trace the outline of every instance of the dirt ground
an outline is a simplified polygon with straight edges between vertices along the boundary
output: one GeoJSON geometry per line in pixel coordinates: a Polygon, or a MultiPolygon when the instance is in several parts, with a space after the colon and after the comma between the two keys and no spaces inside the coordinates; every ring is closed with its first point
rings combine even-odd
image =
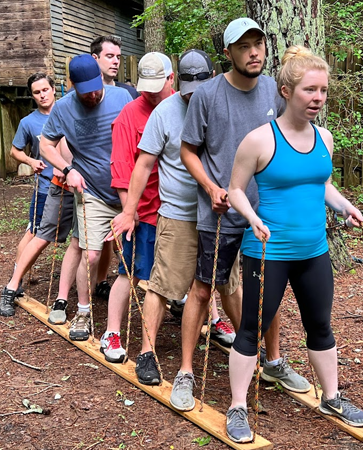
{"type": "MultiPolygon", "coordinates": [[[[109,450],[114,449],[193,449],[200,446],[207,433],[170,410],[92,359],[56,334],[50,334],[47,327],[22,309],[17,307],[15,317],[0,317],[0,449],[68,450],[85,449],[109,450]],[[24,399],[45,409],[47,414],[9,414],[26,411],[24,399]],[[16,359],[41,369],[37,370],[15,363],[6,351],[16,359]]],[[[341,450],[359,450],[363,444],[348,435],[310,409],[297,403],[275,386],[270,385],[261,380],[260,398],[264,413],[260,415],[258,433],[273,443],[276,450],[332,449],[341,450]]],[[[339,372],[340,388],[356,404],[363,408],[363,347],[362,324],[363,319],[362,264],[355,264],[353,269],[336,276],[332,324],[339,351],[339,372]]],[[[16,179],[0,183],[0,289],[6,284],[12,272],[17,245],[24,231],[32,188],[31,184],[16,179]]],[[[281,310],[281,354],[287,354],[295,370],[311,379],[307,358],[304,335],[296,303],[288,288],[281,310]]],[[[230,391],[228,377],[228,357],[219,350],[211,347],[205,402],[224,414],[230,404],[230,391]]],[[[157,343],[157,351],[166,381],[172,382],[180,364],[181,352],[180,322],[167,312],[157,343]]],[[[52,246],[38,260],[32,270],[32,284],[26,275],[24,284],[27,293],[38,301],[46,302],[50,279],[52,246]]],[[[136,307],[133,311],[129,357],[134,361],[141,347],[141,324],[136,307]]],[[[107,302],[94,298],[95,335],[98,339],[106,327],[107,302]]],[[[195,353],[196,397],[200,392],[204,352],[201,338],[195,353]]],[[[348,231],[347,240],[352,256],[362,257],[362,234],[348,231]]],[[[77,301],[76,290],[72,288],[67,318],[73,317],[77,301]]],[[[61,262],[56,260],[53,287],[52,301],[55,299],[61,262]]],[[[226,450],[230,447],[212,437],[206,448],[226,450]]],[[[116,259],[109,270],[109,282],[115,279],[116,259]]]]}

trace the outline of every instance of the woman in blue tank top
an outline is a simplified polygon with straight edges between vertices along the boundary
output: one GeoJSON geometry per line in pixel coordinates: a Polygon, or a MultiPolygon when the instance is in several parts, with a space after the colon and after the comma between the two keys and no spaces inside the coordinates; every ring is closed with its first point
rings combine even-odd
{"type": "MultiPolygon", "coordinates": [[[[227,435],[236,442],[247,442],[253,438],[248,424],[246,400],[247,390],[256,365],[259,282],[263,237],[267,240],[266,250],[265,279],[262,333],[267,331],[279,307],[288,281],[293,289],[306,333],[309,358],[315,369],[323,391],[319,408],[323,413],[335,416],[352,426],[363,426],[363,411],[354,406],[338,392],[337,355],[334,337],[330,325],[333,294],[333,278],[326,237],[325,204],[342,214],[349,226],[359,226],[363,221],[363,215],[333,187],[330,177],[332,169],[333,139],[329,131],[311,123],[322,109],[327,97],[329,67],[325,61],[302,46],[292,46],[285,52],[277,82],[279,93],[286,101],[286,109],[283,115],[274,121],[251,132],[242,142],[237,151],[228,194],[231,205],[249,221],[250,227],[245,231],[242,245],[243,257],[243,300],[242,321],[230,355],[230,378],[232,394],[232,403],[227,415],[227,435]],[[260,203],[256,214],[245,195],[245,191],[252,176],[257,181],[260,203]]],[[[277,362],[265,362],[262,378],[283,383],[276,371],[271,370],[277,362]]]]}

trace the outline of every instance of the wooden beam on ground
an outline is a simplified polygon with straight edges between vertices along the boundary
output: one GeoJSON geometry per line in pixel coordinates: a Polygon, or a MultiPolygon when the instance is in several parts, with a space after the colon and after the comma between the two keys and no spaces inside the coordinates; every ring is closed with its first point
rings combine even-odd
{"type": "MultiPolygon", "coordinates": [[[[327,415],[322,413],[319,409],[320,399],[322,392],[320,389],[318,391],[319,399],[316,399],[314,387],[311,384],[311,388],[309,392],[304,394],[300,393],[296,393],[283,388],[284,392],[302,404],[312,409],[317,413],[326,419],[332,422],[336,425],[341,429],[351,435],[358,440],[363,441],[363,427],[353,427],[345,423],[336,417],[327,415]]],[[[211,340],[211,342],[225,353],[228,354],[230,353],[230,349],[221,345],[217,342],[211,340]]],[[[205,324],[202,329],[201,335],[205,338],[206,336],[207,327],[205,324]]]]}
{"type": "Polygon", "coordinates": [[[185,412],[179,411],[172,407],[169,401],[172,388],[171,384],[164,380],[161,386],[147,386],[139,383],[135,371],[135,363],[130,360],[125,364],[113,364],[106,361],[103,354],[100,351],[100,343],[96,338],[93,343],[91,338],[87,341],[73,341],[69,340],[69,331],[68,324],[62,325],[53,325],[48,322],[48,315],[46,312],[46,306],[40,303],[31,297],[24,295],[25,297],[17,299],[16,303],[58,334],[103,365],[107,367],[121,377],[128,381],[171,409],[200,427],[207,432],[228,445],[232,448],[240,450],[269,450],[274,447],[270,442],[258,435],[254,443],[238,444],[230,440],[227,436],[225,429],[225,415],[216,411],[205,403],[203,407],[203,412],[199,412],[199,407],[200,401],[196,398],[196,406],[193,411],[185,412]]]}

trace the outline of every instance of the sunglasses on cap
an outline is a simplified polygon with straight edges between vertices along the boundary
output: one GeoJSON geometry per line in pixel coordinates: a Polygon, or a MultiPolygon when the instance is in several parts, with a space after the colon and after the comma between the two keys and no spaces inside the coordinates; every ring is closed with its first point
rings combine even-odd
{"type": "Polygon", "coordinates": [[[200,73],[192,75],[193,74],[179,74],[178,76],[181,81],[185,81],[190,82],[195,80],[199,80],[200,81],[208,79],[212,74],[211,72],[200,72],[200,73]]]}

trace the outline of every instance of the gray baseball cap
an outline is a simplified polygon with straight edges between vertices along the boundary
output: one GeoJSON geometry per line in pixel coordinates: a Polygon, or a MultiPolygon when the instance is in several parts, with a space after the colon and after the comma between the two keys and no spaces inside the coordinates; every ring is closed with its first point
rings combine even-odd
{"type": "Polygon", "coordinates": [[[252,30],[256,30],[260,32],[265,37],[265,33],[259,26],[256,22],[249,18],[238,18],[229,23],[224,33],[224,48],[228,48],[229,45],[234,43],[242,36],[248,31],[252,30]]]}
{"type": "Polygon", "coordinates": [[[212,63],[208,55],[204,51],[193,49],[183,53],[178,63],[178,73],[180,92],[182,96],[194,92],[199,85],[212,77],[213,73],[213,68],[212,63]]]}

